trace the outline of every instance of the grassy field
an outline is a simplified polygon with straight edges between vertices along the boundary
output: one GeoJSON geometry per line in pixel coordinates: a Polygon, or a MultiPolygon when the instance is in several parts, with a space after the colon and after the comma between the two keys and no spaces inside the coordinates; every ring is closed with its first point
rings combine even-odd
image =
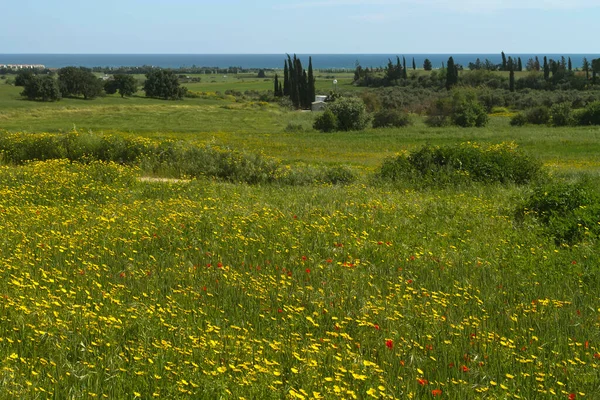
{"type": "MultiPolygon", "coordinates": [[[[65,99],[53,105],[19,100],[19,89],[0,84],[0,127],[10,132],[64,132],[72,130],[166,142],[179,140],[189,144],[215,144],[279,159],[285,165],[347,165],[359,175],[351,185],[253,185],[224,182],[209,177],[186,180],[139,179],[147,173],[139,166],[94,161],[86,163],[52,160],[0,167],[0,399],[158,398],[239,399],[397,398],[402,399],[600,399],[600,255],[597,238],[591,236],[572,245],[557,245],[544,226],[532,216],[518,222],[514,211],[537,185],[470,184],[461,187],[394,185],[372,182],[372,174],[386,157],[427,144],[442,145],[470,142],[493,143],[514,141],[522,150],[542,160],[551,178],[588,175],[597,180],[600,170],[600,128],[509,127],[507,117],[493,116],[488,127],[479,129],[427,128],[418,116],[409,128],[326,134],[311,130],[313,114],[282,109],[277,105],[209,98],[173,102],[109,96],[92,101],[65,99]]],[[[203,80],[194,91],[211,91],[268,84],[250,77],[234,82],[203,80]]]]}

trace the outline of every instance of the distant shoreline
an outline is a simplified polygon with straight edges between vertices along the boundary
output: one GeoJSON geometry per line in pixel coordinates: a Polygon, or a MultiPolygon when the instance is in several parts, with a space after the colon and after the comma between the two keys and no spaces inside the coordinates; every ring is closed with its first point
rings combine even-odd
{"type": "MultiPolygon", "coordinates": [[[[165,68],[199,67],[218,68],[240,67],[244,69],[278,69],[282,68],[286,54],[0,54],[0,65],[17,64],[34,64],[43,65],[47,68],[61,68],[66,66],[101,67],[107,67],[112,68],[125,67],[153,66],[165,68]]],[[[357,62],[364,67],[377,67],[386,65],[389,59],[395,60],[397,56],[405,58],[407,65],[412,65],[413,57],[418,68],[422,67],[423,63],[426,58],[430,60],[435,68],[439,68],[441,64],[446,62],[449,56],[453,56],[456,63],[461,64],[466,68],[469,62],[475,62],[478,57],[483,62],[486,58],[495,63],[501,63],[501,53],[485,54],[481,53],[467,54],[463,53],[431,54],[398,54],[299,54],[298,57],[307,65],[308,57],[312,56],[314,69],[354,69],[357,62]]],[[[520,57],[525,65],[529,58],[538,57],[541,61],[544,56],[559,60],[561,56],[571,57],[574,69],[580,67],[584,56],[588,59],[599,58],[600,54],[528,54],[506,53],[506,56],[520,57]]]]}

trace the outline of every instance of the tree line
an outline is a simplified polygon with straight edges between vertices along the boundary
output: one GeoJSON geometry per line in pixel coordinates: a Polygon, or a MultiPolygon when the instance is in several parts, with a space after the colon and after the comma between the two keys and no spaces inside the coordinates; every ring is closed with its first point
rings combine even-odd
{"type": "MultiPolygon", "coordinates": [[[[30,100],[47,101],[57,101],[64,97],[82,97],[87,100],[93,99],[105,94],[113,94],[118,93],[123,97],[134,95],[138,90],[138,83],[133,75],[125,74],[116,74],[106,80],[96,77],[91,69],[82,67],[66,67],[58,70],[56,79],[53,75],[37,75],[30,71],[23,71],[18,74],[15,80],[15,85],[23,87],[22,96],[30,100]]],[[[146,79],[143,85],[146,97],[158,98],[168,100],[179,100],[185,96],[187,89],[180,85],[178,77],[172,70],[154,69],[146,73],[146,79]]]]}
{"type": "MultiPolygon", "coordinates": [[[[585,73],[585,80],[574,72],[572,58],[564,56],[557,60],[549,59],[544,56],[542,65],[538,57],[530,58],[524,67],[521,58],[508,56],[502,51],[501,56],[503,61],[499,64],[494,64],[488,58],[483,62],[479,59],[467,66],[474,73],[480,72],[505,71],[509,72],[509,89],[513,91],[526,88],[535,89],[561,89],[565,88],[584,89],[590,85],[594,85],[598,83],[597,77],[600,72],[600,59],[589,61],[584,57],[581,70],[585,73]],[[525,69],[534,73],[516,80],[514,73],[525,69]]],[[[441,68],[430,77],[436,82],[428,82],[428,77],[412,75],[409,80],[407,74],[406,60],[397,56],[395,63],[390,60],[385,68],[373,69],[363,68],[357,63],[354,76],[354,83],[359,86],[379,87],[412,85],[422,83],[427,87],[444,87],[448,89],[459,83],[459,72],[464,69],[462,65],[455,63],[453,57],[448,58],[447,64],[442,63],[441,68]]],[[[432,62],[426,58],[422,68],[427,71],[432,71],[432,62]]],[[[478,84],[486,84],[477,79],[468,79],[468,81],[474,81],[478,84]]],[[[483,75],[494,81],[494,76],[483,75]]],[[[413,69],[417,69],[413,58],[413,69]]]]}

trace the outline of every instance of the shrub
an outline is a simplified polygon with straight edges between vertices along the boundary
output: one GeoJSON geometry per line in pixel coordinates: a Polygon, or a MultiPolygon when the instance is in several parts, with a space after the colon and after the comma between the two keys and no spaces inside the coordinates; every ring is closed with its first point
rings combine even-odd
{"type": "Polygon", "coordinates": [[[373,122],[373,128],[390,127],[405,127],[410,125],[411,123],[410,117],[406,114],[398,110],[392,109],[386,109],[378,112],[374,115],[373,122]]]}
{"type": "Polygon", "coordinates": [[[324,112],[315,119],[313,127],[317,130],[324,132],[332,132],[337,130],[338,122],[337,118],[331,110],[328,107],[324,112]]]}
{"type": "Polygon", "coordinates": [[[462,181],[471,181],[491,183],[507,183],[526,184],[541,175],[541,164],[519,151],[514,143],[504,143],[483,147],[476,144],[467,142],[457,146],[451,146],[437,147],[425,146],[407,155],[402,155],[392,160],[386,160],[376,175],[385,180],[395,181],[405,178],[434,183],[450,183],[462,181]]]}
{"type": "Polygon", "coordinates": [[[485,108],[478,102],[475,90],[466,90],[453,90],[452,97],[439,99],[432,104],[428,111],[428,118],[425,122],[430,126],[445,126],[451,124],[463,127],[482,127],[486,125],[488,121],[488,117],[485,108]]]}
{"type": "Polygon", "coordinates": [[[527,122],[527,118],[524,113],[518,113],[512,117],[510,121],[510,125],[513,126],[524,126],[527,122]]]}
{"type": "Polygon", "coordinates": [[[539,220],[546,228],[548,234],[553,237],[557,245],[564,243],[572,244],[582,240],[587,236],[599,237],[600,231],[600,196],[594,186],[586,181],[571,183],[555,182],[536,187],[528,198],[516,208],[515,212],[517,220],[522,220],[526,214],[539,220]]]}
{"type": "Polygon", "coordinates": [[[286,132],[291,133],[295,133],[302,132],[305,130],[303,125],[299,123],[297,123],[289,122],[285,129],[286,132]]]}
{"type": "Polygon", "coordinates": [[[600,125],[600,101],[596,101],[587,105],[577,116],[577,121],[576,121],[578,125],[600,125]]]}
{"type": "Polygon", "coordinates": [[[360,130],[366,128],[370,121],[370,118],[366,110],[365,105],[361,99],[357,98],[342,98],[337,100],[328,106],[328,108],[335,116],[337,120],[337,130],[343,131],[360,130]]]}
{"type": "Polygon", "coordinates": [[[573,119],[571,103],[569,102],[565,102],[561,103],[555,104],[550,108],[550,116],[552,125],[557,126],[563,126],[572,125],[574,121],[573,119]]]}
{"type": "Polygon", "coordinates": [[[535,107],[530,109],[525,112],[525,116],[528,123],[540,125],[544,124],[548,124],[551,118],[550,111],[547,106],[541,106],[535,107]]]}

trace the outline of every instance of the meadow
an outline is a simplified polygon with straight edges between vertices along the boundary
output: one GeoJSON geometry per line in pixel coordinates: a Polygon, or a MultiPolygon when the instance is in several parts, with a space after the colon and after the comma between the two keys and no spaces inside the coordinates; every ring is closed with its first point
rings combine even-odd
{"type": "MultiPolygon", "coordinates": [[[[600,127],[510,127],[508,115],[494,115],[486,128],[429,128],[416,115],[414,126],[325,134],[311,130],[313,114],[288,110],[276,104],[213,96],[176,102],[109,96],[92,101],[69,99],[50,104],[19,100],[19,88],[0,84],[0,143],[30,140],[31,159],[10,162],[5,151],[0,171],[0,399],[158,398],[245,399],[391,398],[408,399],[600,399],[600,262],[597,236],[589,234],[576,243],[557,243],[534,214],[518,218],[515,211],[541,183],[465,183],[458,186],[379,182],[373,176],[386,158],[424,146],[508,142],[542,162],[545,181],[597,180],[600,170],[600,127]],[[94,144],[105,138],[122,138],[159,147],[171,143],[259,155],[291,171],[344,166],[357,178],[345,185],[322,182],[250,184],[209,175],[185,176],[137,162],[118,163],[86,157],[58,160],[41,150],[61,134],[94,144]]],[[[209,92],[227,90],[229,83],[204,81],[191,90],[209,92]]],[[[249,78],[238,84],[249,90],[267,83],[249,78]]]]}

